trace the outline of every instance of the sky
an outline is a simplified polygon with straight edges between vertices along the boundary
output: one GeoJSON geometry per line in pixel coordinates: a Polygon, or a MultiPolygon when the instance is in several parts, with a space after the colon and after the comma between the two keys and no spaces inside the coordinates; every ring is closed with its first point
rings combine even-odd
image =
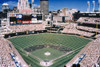
{"type": "MultiPolygon", "coordinates": [[[[52,10],[56,10],[64,8],[67,8],[72,9],[73,8],[78,10],[82,12],[86,12],[87,10],[87,1],[90,1],[91,5],[91,12],[92,10],[92,6],[93,8],[92,1],[94,0],[49,0],[49,10],[51,11],[52,10]]],[[[1,7],[3,3],[8,3],[11,9],[15,6],[17,6],[17,4],[18,0],[0,0],[0,10],[1,12],[1,7]]],[[[34,4],[36,5],[40,5],[40,0],[33,0],[35,1],[34,4]]],[[[98,5],[98,0],[95,0],[96,4],[96,8],[95,8],[97,11],[99,6],[98,5]]],[[[31,3],[31,0],[28,1],[31,3]]]]}

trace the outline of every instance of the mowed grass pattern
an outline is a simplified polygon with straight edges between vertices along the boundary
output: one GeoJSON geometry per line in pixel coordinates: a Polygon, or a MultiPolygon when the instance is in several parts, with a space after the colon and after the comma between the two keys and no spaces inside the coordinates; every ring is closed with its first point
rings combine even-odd
{"type": "MultiPolygon", "coordinates": [[[[35,58],[29,55],[27,56],[24,50],[26,48],[28,48],[35,45],[50,45],[48,44],[53,45],[58,45],[67,47],[73,50],[78,50],[74,52],[75,53],[69,54],[69,55],[57,60],[57,61],[54,62],[54,65],[50,66],[53,67],[63,67],[64,63],[65,64],[77,54],[89,41],[90,43],[90,40],[79,37],[66,35],[67,34],[35,34],[33,35],[24,36],[20,36],[13,38],[9,39],[12,43],[22,56],[27,63],[31,65],[31,67],[41,67],[38,60],[35,58]]],[[[37,53],[31,53],[35,55],[37,53]]],[[[37,55],[39,54],[38,52],[37,55]]],[[[39,57],[42,58],[44,57],[39,57]]],[[[44,56],[43,54],[42,56],[44,56]]],[[[41,51],[40,52],[41,54],[41,51]]],[[[56,55],[55,56],[56,58],[56,55]]]]}

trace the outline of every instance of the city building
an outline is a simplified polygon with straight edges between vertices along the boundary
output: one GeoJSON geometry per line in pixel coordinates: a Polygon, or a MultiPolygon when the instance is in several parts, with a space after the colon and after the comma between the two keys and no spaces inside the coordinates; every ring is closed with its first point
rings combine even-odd
{"type": "Polygon", "coordinates": [[[62,10],[61,8],[61,13],[58,15],[63,16],[65,16],[72,17],[73,13],[77,12],[78,10],[77,9],[73,9],[63,8],[62,10]]]}
{"type": "Polygon", "coordinates": [[[17,7],[20,13],[23,9],[24,11],[31,8],[30,7],[28,0],[19,0],[18,3],[17,7]]]}
{"type": "Polygon", "coordinates": [[[4,3],[2,5],[2,12],[5,13],[6,13],[10,10],[9,5],[10,4],[4,3]]]}
{"type": "Polygon", "coordinates": [[[40,6],[41,10],[43,13],[43,20],[45,20],[45,15],[46,15],[50,14],[48,13],[49,11],[48,7],[49,9],[49,5],[48,0],[40,0],[40,6]]]}
{"type": "Polygon", "coordinates": [[[48,15],[49,9],[48,10],[49,6],[48,0],[40,0],[40,4],[41,12],[42,10],[44,15],[48,15]]]}
{"type": "Polygon", "coordinates": [[[79,11],[77,9],[73,9],[64,8],[60,9],[62,10],[52,11],[53,15],[53,21],[64,22],[72,22],[73,20],[73,15],[76,11],[77,12],[79,11]]]}

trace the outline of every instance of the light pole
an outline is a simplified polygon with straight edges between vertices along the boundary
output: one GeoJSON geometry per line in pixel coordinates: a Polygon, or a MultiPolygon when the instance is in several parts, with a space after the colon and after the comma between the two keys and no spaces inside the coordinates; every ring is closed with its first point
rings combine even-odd
{"type": "Polygon", "coordinates": [[[95,9],[95,1],[93,1],[93,13],[95,9]]]}
{"type": "Polygon", "coordinates": [[[34,0],[32,0],[32,7],[33,9],[34,0]]]}
{"type": "Polygon", "coordinates": [[[100,11],[100,0],[98,0],[99,8],[98,10],[100,11]]]}

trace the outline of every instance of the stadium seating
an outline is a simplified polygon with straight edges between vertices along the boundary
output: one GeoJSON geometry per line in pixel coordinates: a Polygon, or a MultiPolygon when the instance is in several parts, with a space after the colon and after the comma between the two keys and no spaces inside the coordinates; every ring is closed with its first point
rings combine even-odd
{"type": "MultiPolygon", "coordinates": [[[[100,57],[100,38],[97,39],[91,42],[90,46],[88,47],[84,53],[86,54],[86,56],[82,61],[80,64],[81,64],[81,67],[96,67],[94,66],[99,67],[100,67],[97,62],[99,57],[100,57]]],[[[99,61],[100,61],[100,60],[99,59],[99,61]]]]}
{"type": "Polygon", "coordinates": [[[73,24],[68,24],[70,25],[66,25],[62,32],[63,33],[76,34],[86,36],[90,37],[95,34],[93,33],[87,32],[78,30],[77,27],[77,25],[73,24]]]}
{"type": "Polygon", "coordinates": [[[97,24],[97,23],[100,24],[100,18],[96,18],[86,17],[80,17],[77,21],[77,22],[86,23],[97,24]]]}
{"type": "Polygon", "coordinates": [[[89,27],[81,26],[77,26],[77,29],[79,29],[91,32],[96,32],[100,33],[100,29],[89,27]]]}
{"type": "Polygon", "coordinates": [[[74,64],[77,64],[75,63],[77,59],[80,55],[81,54],[85,54],[85,57],[81,60],[79,64],[80,64],[80,67],[100,67],[100,63],[99,65],[100,60],[97,59],[100,59],[100,37],[95,40],[92,40],[91,42],[86,45],[88,46],[86,46],[73,58],[70,62],[66,64],[66,67],[70,67],[74,64]]]}
{"type": "Polygon", "coordinates": [[[99,38],[100,38],[100,34],[99,34],[94,37],[99,38]]]}
{"type": "Polygon", "coordinates": [[[0,38],[0,67],[15,67],[15,65],[9,53],[11,52],[11,48],[9,48],[9,44],[8,43],[4,38],[0,38]]]}
{"type": "Polygon", "coordinates": [[[18,32],[31,31],[36,31],[45,30],[45,26],[42,24],[30,24],[28,25],[19,25],[9,26],[10,29],[14,32],[18,32]]]}

